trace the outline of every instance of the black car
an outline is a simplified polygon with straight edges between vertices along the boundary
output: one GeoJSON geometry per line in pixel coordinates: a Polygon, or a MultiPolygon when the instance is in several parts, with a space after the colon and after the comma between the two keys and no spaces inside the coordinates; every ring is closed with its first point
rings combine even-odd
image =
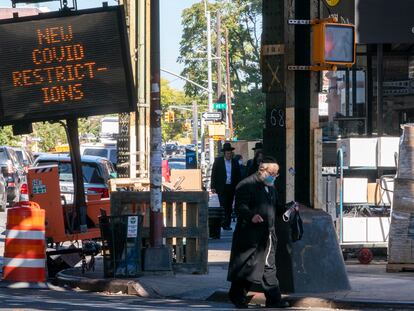
{"type": "Polygon", "coordinates": [[[25,183],[26,177],[24,170],[24,168],[19,160],[17,155],[15,151],[12,147],[4,146],[0,146],[0,167],[6,183],[7,199],[8,205],[19,201],[20,197],[20,193],[21,185],[25,183]]]}

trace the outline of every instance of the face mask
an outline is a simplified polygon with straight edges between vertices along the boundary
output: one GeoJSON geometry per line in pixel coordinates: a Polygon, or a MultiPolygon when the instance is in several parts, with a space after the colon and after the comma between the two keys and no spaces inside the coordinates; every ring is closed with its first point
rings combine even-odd
{"type": "Polygon", "coordinates": [[[264,178],[264,183],[269,186],[273,186],[274,183],[276,178],[274,176],[270,175],[264,178]]]}

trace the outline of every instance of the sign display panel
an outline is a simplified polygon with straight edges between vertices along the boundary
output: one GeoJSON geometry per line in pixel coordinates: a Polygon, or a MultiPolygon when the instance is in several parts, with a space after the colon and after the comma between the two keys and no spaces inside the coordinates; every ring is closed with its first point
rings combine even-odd
{"type": "Polygon", "coordinates": [[[0,21],[0,124],[12,124],[22,121],[42,121],[133,111],[135,105],[129,52],[123,15],[121,7],[80,11],[60,16],[55,13],[33,17],[0,21]]]}
{"type": "Polygon", "coordinates": [[[334,25],[330,24],[325,26],[325,61],[329,62],[348,63],[354,63],[354,29],[351,27],[347,27],[338,25],[334,25]]]}

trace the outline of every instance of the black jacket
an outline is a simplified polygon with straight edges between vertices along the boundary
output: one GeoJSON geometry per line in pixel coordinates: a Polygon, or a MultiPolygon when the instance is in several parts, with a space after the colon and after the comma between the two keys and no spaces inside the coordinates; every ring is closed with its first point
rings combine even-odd
{"type": "Polygon", "coordinates": [[[276,245],[275,226],[276,216],[282,215],[286,209],[283,205],[279,205],[276,192],[274,187],[268,187],[269,193],[265,189],[265,185],[261,182],[256,173],[241,181],[236,189],[235,202],[235,210],[237,217],[237,222],[233,237],[228,275],[228,280],[232,282],[239,279],[243,279],[255,283],[261,282],[264,269],[265,259],[265,252],[269,235],[272,235],[274,247],[276,245]],[[252,223],[251,219],[255,214],[259,214],[263,218],[264,222],[256,224],[252,223]]]}
{"type": "MultiPolygon", "coordinates": [[[[220,157],[215,160],[213,165],[211,177],[211,189],[215,189],[217,193],[223,193],[226,183],[227,176],[224,157],[220,157]]],[[[232,187],[235,188],[241,179],[241,173],[239,163],[234,159],[232,159],[231,182],[232,187]]]]}

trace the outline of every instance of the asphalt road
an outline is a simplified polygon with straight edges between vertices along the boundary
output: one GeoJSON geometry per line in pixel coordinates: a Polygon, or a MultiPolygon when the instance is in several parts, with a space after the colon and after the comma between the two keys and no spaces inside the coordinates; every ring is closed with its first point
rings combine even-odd
{"type": "MultiPolygon", "coordinates": [[[[0,289],[0,310],[13,310],[17,311],[30,310],[93,310],[101,311],[112,310],[166,310],[170,311],[189,310],[236,310],[231,304],[225,303],[220,303],[163,299],[148,299],[125,295],[109,295],[79,291],[68,290],[58,287],[52,290],[7,289],[3,288],[0,289]]],[[[309,309],[296,309],[290,308],[287,310],[311,310],[309,309]]]]}

